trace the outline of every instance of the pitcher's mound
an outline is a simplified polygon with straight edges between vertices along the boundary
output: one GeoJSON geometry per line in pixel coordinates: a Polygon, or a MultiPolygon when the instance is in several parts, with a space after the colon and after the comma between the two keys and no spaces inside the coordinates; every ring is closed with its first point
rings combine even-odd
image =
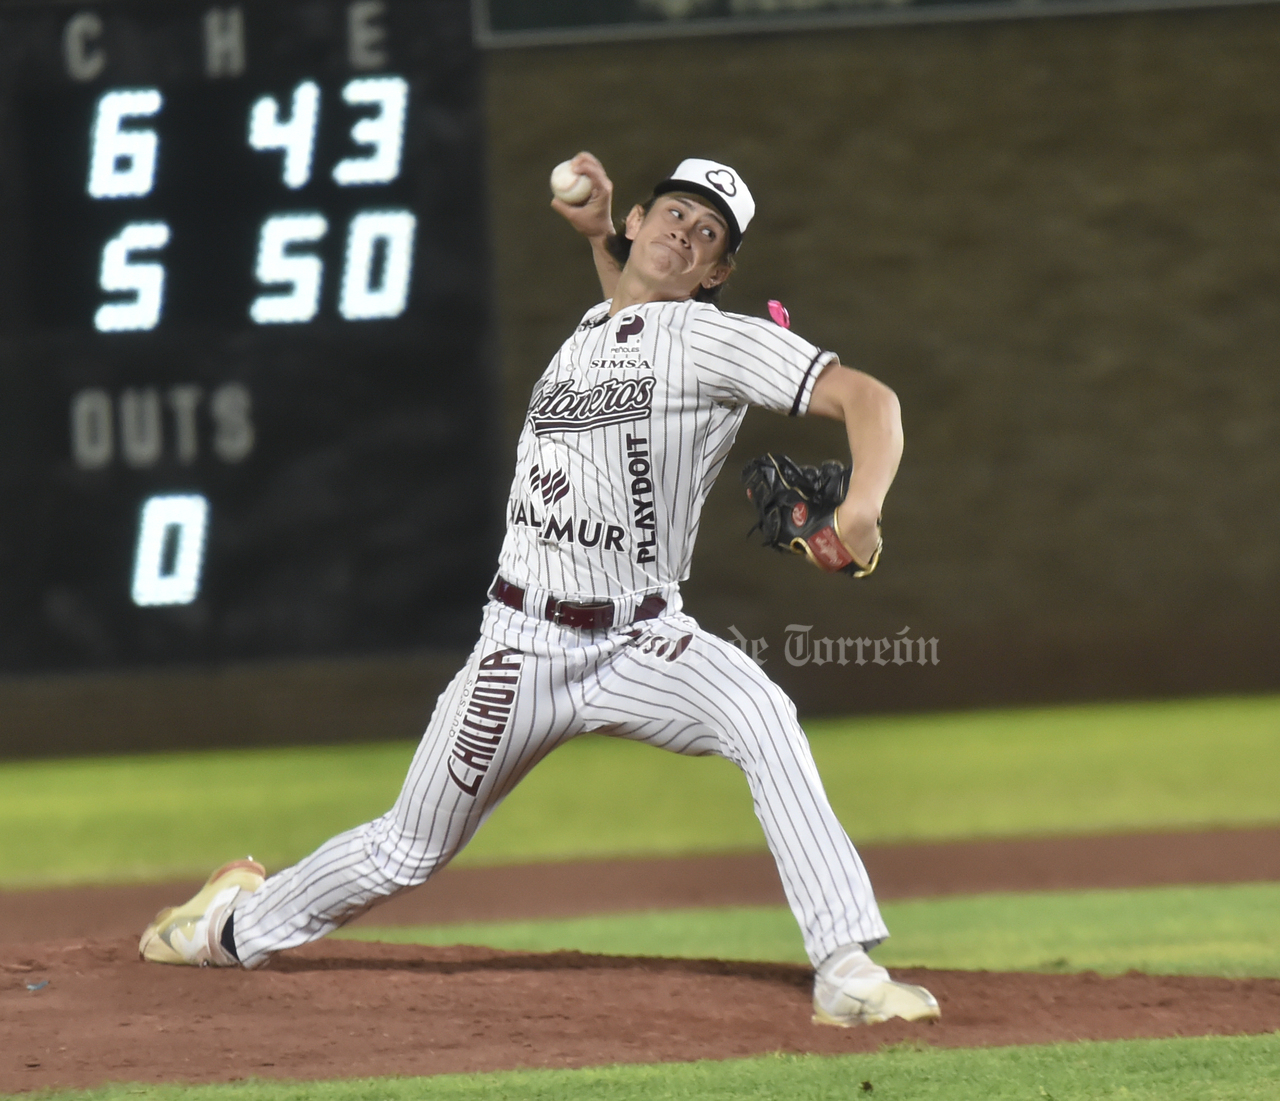
{"type": "Polygon", "coordinates": [[[866,1051],[905,1041],[942,1046],[983,1046],[1079,1040],[1269,1032],[1280,1029],[1280,980],[1036,974],[899,970],[897,976],[931,988],[944,1015],[939,1023],[893,1023],[847,1030],[811,1024],[809,969],[785,964],[590,956],[577,953],[525,954],[470,947],[440,948],[328,940],[284,955],[263,971],[201,970],[140,963],[133,937],[0,948],[0,1094],[49,1087],[88,1087],[110,1081],[207,1082],[253,1077],[315,1079],[730,1058],[773,1052],[833,1054],[866,1051]]]}

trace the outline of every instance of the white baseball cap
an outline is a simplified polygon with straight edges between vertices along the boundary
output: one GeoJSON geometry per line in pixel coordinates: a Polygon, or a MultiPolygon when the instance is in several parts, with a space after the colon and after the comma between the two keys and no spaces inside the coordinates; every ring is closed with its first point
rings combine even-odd
{"type": "Polygon", "coordinates": [[[743,234],[755,213],[755,202],[745,183],[736,171],[725,165],[710,160],[691,158],[681,162],[669,178],[654,187],[654,196],[676,191],[691,192],[707,199],[728,221],[730,238],[729,251],[734,252],[739,247],[743,234]]]}

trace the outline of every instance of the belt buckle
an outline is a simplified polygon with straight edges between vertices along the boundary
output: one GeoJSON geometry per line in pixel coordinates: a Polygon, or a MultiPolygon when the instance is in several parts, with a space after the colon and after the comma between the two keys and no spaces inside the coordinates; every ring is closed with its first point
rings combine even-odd
{"type": "Polygon", "coordinates": [[[612,624],[615,612],[614,604],[610,601],[602,601],[586,603],[560,599],[548,601],[548,620],[559,626],[594,630],[606,628],[612,624]]]}
{"type": "Polygon", "coordinates": [[[562,599],[554,601],[554,607],[548,619],[558,626],[564,626],[566,625],[561,617],[568,611],[571,611],[575,606],[574,602],[562,599]]]}

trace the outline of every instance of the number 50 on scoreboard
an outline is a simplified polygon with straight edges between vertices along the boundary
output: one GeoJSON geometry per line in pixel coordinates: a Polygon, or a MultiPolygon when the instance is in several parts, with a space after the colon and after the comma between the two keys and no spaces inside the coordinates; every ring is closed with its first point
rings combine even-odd
{"type": "Polygon", "coordinates": [[[0,531],[0,671],[354,652],[455,643],[467,637],[495,534],[487,522],[466,529],[437,512],[441,499],[487,501],[489,471],[474,460],[490,430],[491,387],[478,64],[464,0],[286,0],[278,5],[150,3],[0,6],[0,531]]]}

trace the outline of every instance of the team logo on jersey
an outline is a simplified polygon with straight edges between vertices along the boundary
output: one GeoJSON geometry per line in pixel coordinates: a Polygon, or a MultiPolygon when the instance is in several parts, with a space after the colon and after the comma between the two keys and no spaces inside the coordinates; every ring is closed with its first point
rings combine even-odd
{"type": "Polygon", "coordinates": [[[655,562],[657,541],[655,504],[651,460],[646,437],[640,437],[627,433],[626,438],[628,463],[627,470],[630,479],[630,489],[633,512],[633,526],[638,529],[636,544],[636,562],[641,563],[655,562]]]}
{"type": "Polygon", "coordinates": [[[655,379],[649,377],[637,379],[607,379],[580,391],[575,388],[573,380],[563,380],[538,392],[530,408],[529,419],[536,436],[556,432],[580,432],[646,418],[650,415],[655,379]]]}
{"type": "Polygon", "coordinates": [[[508,726],[516,695],[523,656],[515,649],[503,649],[481,658],[477,673],[459,708],[460,715],[446,767],[451,781],[466,795],[474,797],[489,769],[508,726]]]}
{"type": "Polygon", "coordinates": [[[557,469],[541,472],[537,464],[531,467],[529,480],[533,491],[540,494],[545,508],[549,508],[564,497],[569,491],[570,486],[567,475],[561,470],[557,469]]]}
{"type": "Polygon", "coordinates": [[[636,315],[632,315],[623,318],[616,332],[614,343],[618,345],[628,345],[632,343],[632,338],[637,336],[643,331],[645,323],[643,317],[636,315]]]}

